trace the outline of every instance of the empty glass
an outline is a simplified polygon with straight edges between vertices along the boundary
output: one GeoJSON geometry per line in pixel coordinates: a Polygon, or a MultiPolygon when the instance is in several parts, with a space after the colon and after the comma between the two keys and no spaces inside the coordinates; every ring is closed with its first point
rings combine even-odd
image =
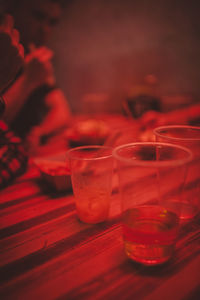
{"type": "Polygon", "coordinates": [[[159,127],[154,130],[154,133],[156,137],[156,141],[170,143],[183,146],[189,148],[193,155],[193,159],[189,165],[184,193],[182,195],[182,201],[181,205],[182,209],[181,212],[181,216],[180,216],[182,220],[188,220],[195,216],[198,213],[200,204],[200,127],[189,126],[181,125],[171,125],[169,126],[165,126],[159,127]]]}
{"type": "Polygon", "coordinates": [[[71,175],[72,185],[75,198],[76,207],[79,218],[84,222],[89,223],[97,223],[105,221],[108,217],[109,213],[111,193],[112,189],[112,179],[113,165],[112,148],[108,147],[100,146],[85,146],[72,149],[68,151],[67,156],[69,160],[71,175]]]}

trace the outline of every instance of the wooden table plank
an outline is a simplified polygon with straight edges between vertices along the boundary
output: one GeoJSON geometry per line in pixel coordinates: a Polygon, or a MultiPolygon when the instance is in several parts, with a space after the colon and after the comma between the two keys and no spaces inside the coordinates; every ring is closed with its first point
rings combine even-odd
{"type": "MultiPolygon", "coordinates": [[[[181,224],[180,230],[175,253],[171,260],[163,265],[149,268],[131,261],[127,258],[124,252],[120,219],[120,196],[118,192],[118,178],[115,171],[113,179],[113,191],[109,217],[107,221],[96,225],[82,223],[78,218],[76,213],[74,197],[71,192],[61,194],[57,193],[53,194],[43,189],[39,180],[40,174],[31,161],[27,173],[20,177],[10,186],[0,192],[0,299],[5,300],[19,299],[72,300],[72,299],[91,300],[101,299],[106,300],[133,300],[158,300],[197,300],[196,296],[200,293],[200,281],[199,277],[200,263],[200,213],[190,222],[181,224]]],[[[151,174],[145,179],[142,173],[138,173],[138,184],[134,192],[140,195],[142,191],[154,198],[151,189],[151,174]]],[[[168,189],[174,189],[177,185],[172,175],[168,189]]],[[[185,192],[190,193],[190,183],[185,192]]],[[[131,187],[131,175],[127,183],[131,187]]]]}
{"type": "MultiPolygon", "coordinates": [[[[173,264],[161,268],[155,269],[151,272],[146,270],[143,266],[139,266],[133,263],[128,261],[123,252],[123,248],[121,234],[121,229],[115,226],[110,228],[102,233],[93,236],[86,240],[84,239],[80,244],[73,247],[70,246],[57,256],[55,256],[56,250],[53,256],[48,256],[48,250],[43,250],[46,254],[48,258],[44,263],[30,270],[25,273],[14,278],[1,292],[10,295],[10,290],[16,295],[28,295],[32,299],[43,296],[47,299],[51,299],[65,294],[66,299],[84,299],[84,295],[102,299],[113,299],[117,296],[115,286],[116,285],[123,296],[124,292],[128,297],[136,296],[140,299],[158,286],[172,275],[181,273],[184,268],[180,270],[178,266],[175,269],[173,264]],[[47,291],[51,290],[52,285],[56,289],[49,293],[47,291]],[[112,278],[112,286],[109,285],[112,278]],[[104,297],[109,294],[109,298],[104,297]],[[86,269],[88,273],[85,275],[86,269]],[[64,284],[66,281],[68,284],[64,284]]],[[[192,251],[187,252],[190,256],[189,261],[194,258],[195,264],[200,261],[199,252],[196,257],[192,251]]],[[[180,255],[180,261],[177,260],[178,265],[188,260],[188,256],[180,255]]],[[[185,250],[181,247],[178,254],[185,250]]]]}
{"type": "Polygon", "coordinates": [[[171,277],[154,291],[143,300],[154,300],[159,299],[166,300],[173,299],[180,300],[184,298],[189,300],[191,293],[192,295],[192,291],[200,287],[200,254],[199,255],[199,256],[191,262],[177,274],[171,277]],[[192,277],[187,275],[192,274],[192,277]]]}

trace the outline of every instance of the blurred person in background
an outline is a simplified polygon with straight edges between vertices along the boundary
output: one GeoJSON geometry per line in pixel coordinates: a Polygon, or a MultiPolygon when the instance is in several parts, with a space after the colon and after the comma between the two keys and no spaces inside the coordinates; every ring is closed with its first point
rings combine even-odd
{"type": "Polygon", "coordinates": [[[13,27],[14,23],[13,18],[9,15],[4,15],[0,8],[0,58],[1,62],[0,67],[0,93],[3,93],[6,89],[12,82],[17,75],[23,64],[24,48],[19,42],[19,32],[13,27]]]}
{"type": "Polygon", "coordinates": [[[157,78],[152,74],[145,76],[144,81],[146,85],[140,87],[144,89],[136,89],[137,93],[138,91],[141,93],[136,94],[135,98],[125,99],[123,106],[125,114],[136,119],[138,119],[141,124],[142,128],[151,128],[164,125],[189,125],[200,126],[200,105],[199,101],[194,102],[193,98],[186,95],[179,95],[172,97],[166,97],[165,101],[167,100],[170,102],[174,101],[176,105],[174,109],[165,110],[162,104],[163,100],[161,96],[160,97],[155,96],[152,92],[154,87],[157,82],[157,78]]]}
{"type": "Polygon", "coordinates": [[[3,120],[1,119],[5,109],[5,103],[3,97],[4,91],[10,86],[20,70],[23,65],[23,48],[19,41],[19,34],[17,30],[13,27],[13,18],[9,15],[4,15],[0,9],[0,78],[0,189],[5,187],[13,181],[13,180],[24,172],[25,172],[27,166],[28,158],[23,147],[20,139],[13,134],[3,120]]]}
{"type": "Polygon", "coordinates": [[[187,107],[182,108],[173,110],[168,112],[159,112],[152,110],[149,111],[145,113],[141,116],[139,120],[143,128],[154,128],[159,126],[170,125],[183,125],[200,126],[200,103],[195,103],[197,104],[192,104],[187,106],[187,107]]]}
{"type": "Polygon", "coordinates": [[[57,87],[52,64],[53,52],[44,45],[48,40],[54,27],[58,22],[61,16],[61,5],[60,1],[52,0],[13,0],[5,1],[5,6],[7,11],[13,15],[16,27],[19,31],[21,36],[21,40],[25,50],[25,61],[22,73],[5,95],[6,109],[4,117],[16,134],[26,141],[30,153],[35,151],[36,148],[50,136],[54,134],[68,125],[70,118],[70,111],[68,103],[62,91],[57,87]]]}

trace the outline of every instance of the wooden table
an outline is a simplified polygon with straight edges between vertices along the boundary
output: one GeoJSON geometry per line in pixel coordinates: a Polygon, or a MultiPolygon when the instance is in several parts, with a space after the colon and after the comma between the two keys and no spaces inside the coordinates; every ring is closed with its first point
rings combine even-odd
{"type": "Polygon", "coordinates": [[[0,299],[17,299],[21,300],[28,299],[57,299],[62,300],[81,299],[131,299],[138,300],[142,299],[163,300],[195,300],[200,299],[200,217],[199,213],[193,221],[182,226],[180,232],[175,255],[172,260],[163,266],[147,267],[129,261],[124,252],[120,224],[120,201],[117,186],[114,184],[109,221],[96,225],[90,225],[80,222],[77,217],[73,195],[71,191],[60,194],[44,190],[39,180],[40,174],[34,165],[30,164],[27,173],[18,179],[10,186],[0,192],[0,299]]]}

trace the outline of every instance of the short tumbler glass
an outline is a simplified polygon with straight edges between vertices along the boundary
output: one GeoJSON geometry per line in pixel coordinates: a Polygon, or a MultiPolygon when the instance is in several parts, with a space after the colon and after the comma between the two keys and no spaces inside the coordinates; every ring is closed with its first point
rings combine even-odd
{"type": "Polygon", "coordinates": [[[81,147],[77,147],[68,151],[67,155],[69,162],[71,174],[72,186],[75,198],[76,207],[78,215],[80,220],[86,223],[93,223],[93,224],[105,221],[109,215],[110,201],[112,189],[113,158],[112,153],[112,148],[108,147],[100,146],[83,146],[81,147]]]}
{"type": "Polygon", "coordinates": [[[193,159],[189,165],[184,193],[182,195],[181,208],[181,214],[180,216],[183,221],[187,221],[194,217],[199,211],[200,203],[200,127],[191,126],[183,125],[171,125],[159,127],[154,129],[154,133],[156,138],[156,141],[170,143],[186,147],[190,149],[193,155],[193,159]]]}
{"type": "Polygon", "coordinates": [[[119,146],[114,149],[113,154],[117,162],[119,178],[119,186],[121,198],[122,212],[122,226],[125,251],[129,258],[137,262],[147,265],[154,265],[166,262],[172,255],[174,250],[178,232],[179,224],[179,209],[173,205],[173,201],[180,200],[188,163],[191,159],[192,155],[190,151],[184,147],[163,143],[148,142],[146,143],[141,142],[139,143],[132,143],[119,146]]]}

